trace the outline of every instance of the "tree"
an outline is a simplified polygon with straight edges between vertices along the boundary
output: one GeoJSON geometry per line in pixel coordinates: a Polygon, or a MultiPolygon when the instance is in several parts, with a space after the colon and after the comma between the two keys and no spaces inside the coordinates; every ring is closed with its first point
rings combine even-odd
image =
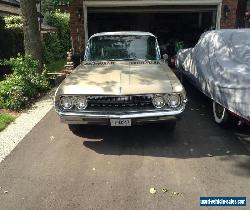
{"type": "Polygon", "coordinates": [[[41,0],[42,8],[42,12],[51,12],[56,10],[58,5],[63,4],[70,4],[71,2],[71,0],[41,0]]]}
{"type": "Polygon", "coordinates": [[[38,17],[36,5],[36,1],[32,0],[20,0],[20,5],[23,18],[23,22],[24,40],[25,54],[26,56],[30,56],[34,59],[39,61],[41,65],[42,63],[42,43],[40,34],[39,30],[38,17]]]}

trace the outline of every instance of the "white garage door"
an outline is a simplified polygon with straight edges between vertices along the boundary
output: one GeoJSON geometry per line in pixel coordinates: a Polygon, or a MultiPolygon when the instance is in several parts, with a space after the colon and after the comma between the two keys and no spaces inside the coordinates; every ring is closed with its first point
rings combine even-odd
{"type": "Polygon", "coordinates": [[[222,0],[127,0],[123,1],[115,0],[111,1],[107,0],[83,0],[84,18],[85,39],[85,43],[87,43],[88,37],[88,11],[95,12],[137,12],[135,13],[142,12],[179,12],[206,11],[210,10],[215,12],[216,28],[220,29],[221,10],[222,0]]]}

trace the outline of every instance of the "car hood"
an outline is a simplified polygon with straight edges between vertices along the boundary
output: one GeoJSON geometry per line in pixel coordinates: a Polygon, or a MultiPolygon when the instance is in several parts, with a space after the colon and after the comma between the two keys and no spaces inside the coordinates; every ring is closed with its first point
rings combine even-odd
{"type": "Polygon", "coordinates": [[[86,62],[77,67],[63,82],[58,89],[57,94],[74,94],[97,95],[119,95],[140,94],[161,93],[180,92],[183,90],[182,86],[177,78],[167,65],[165,63],[156,61],[119,61],[115,62],[100,62],[90,63],[86,62]]]}

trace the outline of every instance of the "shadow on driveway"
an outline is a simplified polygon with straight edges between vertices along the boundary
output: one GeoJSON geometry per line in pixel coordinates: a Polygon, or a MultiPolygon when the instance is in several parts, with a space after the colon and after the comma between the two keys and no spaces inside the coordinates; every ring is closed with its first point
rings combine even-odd
{"type": "MultiPolygon", "coordinates": [[[[166,125],[162,125],[152,124],[148,125],[119,128],[104,126],[80,126],[80,130],[74,133],[78,136],[84,138],[83,145],[99,154],[110,155],[126,155],[149,156],[155,157],[178,158],[182,159],[208,157],[206,158],[219,157],[224,161],[234,159],[237,166],[246,170],[250,176],[250,161],[249,152],[234,133],[243,131],[239,129],[230,130],[221,128],[213,121],[211,101],[191,86],[187,84],[185,84],[189,100],[188,106],[182,116],[182,120],[177,123],[176,131],[167,131],[166,125]],[[245,156],[239,162],[236,160],[238,156],[245,156]]],[[[250,135],[247,130],[248,129],[243,130],[248,138],[250,135]]]]}

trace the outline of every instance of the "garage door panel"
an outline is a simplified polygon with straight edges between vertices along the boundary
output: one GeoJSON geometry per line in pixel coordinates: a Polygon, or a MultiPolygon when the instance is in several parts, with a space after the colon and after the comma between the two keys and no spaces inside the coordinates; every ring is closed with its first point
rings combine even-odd
{"type": "Polygon", "coordinates": [[[187,5],[217,5],[221,3],[223,1],[221,0],[133,0],[119,1],[101,0],[103,1],[93,0],[86,0],[88,1],[84,1],[84,4],[89,7],[99,7],[103,6],[104,7],[123,6],[155,6],[172,5],[170,6],[177,5],[182,5],[180,6],[187,5]]]}
{"type": "Polygon", "coordinates": [[[157,7],[159,6],[143,7],[115,7],[111,8],[107,7],[98,7],[100,8],[94,7],[88,7],[88,13],[118,13],[122,12],[127,13],[139,13],[137,12],[144,13],[159,13],[159,12],[163,13],[167,13],[174,12],[174,13],[179,12],[201,12],[212,11],[216,12],[217,11],[217,7],[215,6],[189,6],[185,5],[187,6],[165,6],[157,7]]]}

